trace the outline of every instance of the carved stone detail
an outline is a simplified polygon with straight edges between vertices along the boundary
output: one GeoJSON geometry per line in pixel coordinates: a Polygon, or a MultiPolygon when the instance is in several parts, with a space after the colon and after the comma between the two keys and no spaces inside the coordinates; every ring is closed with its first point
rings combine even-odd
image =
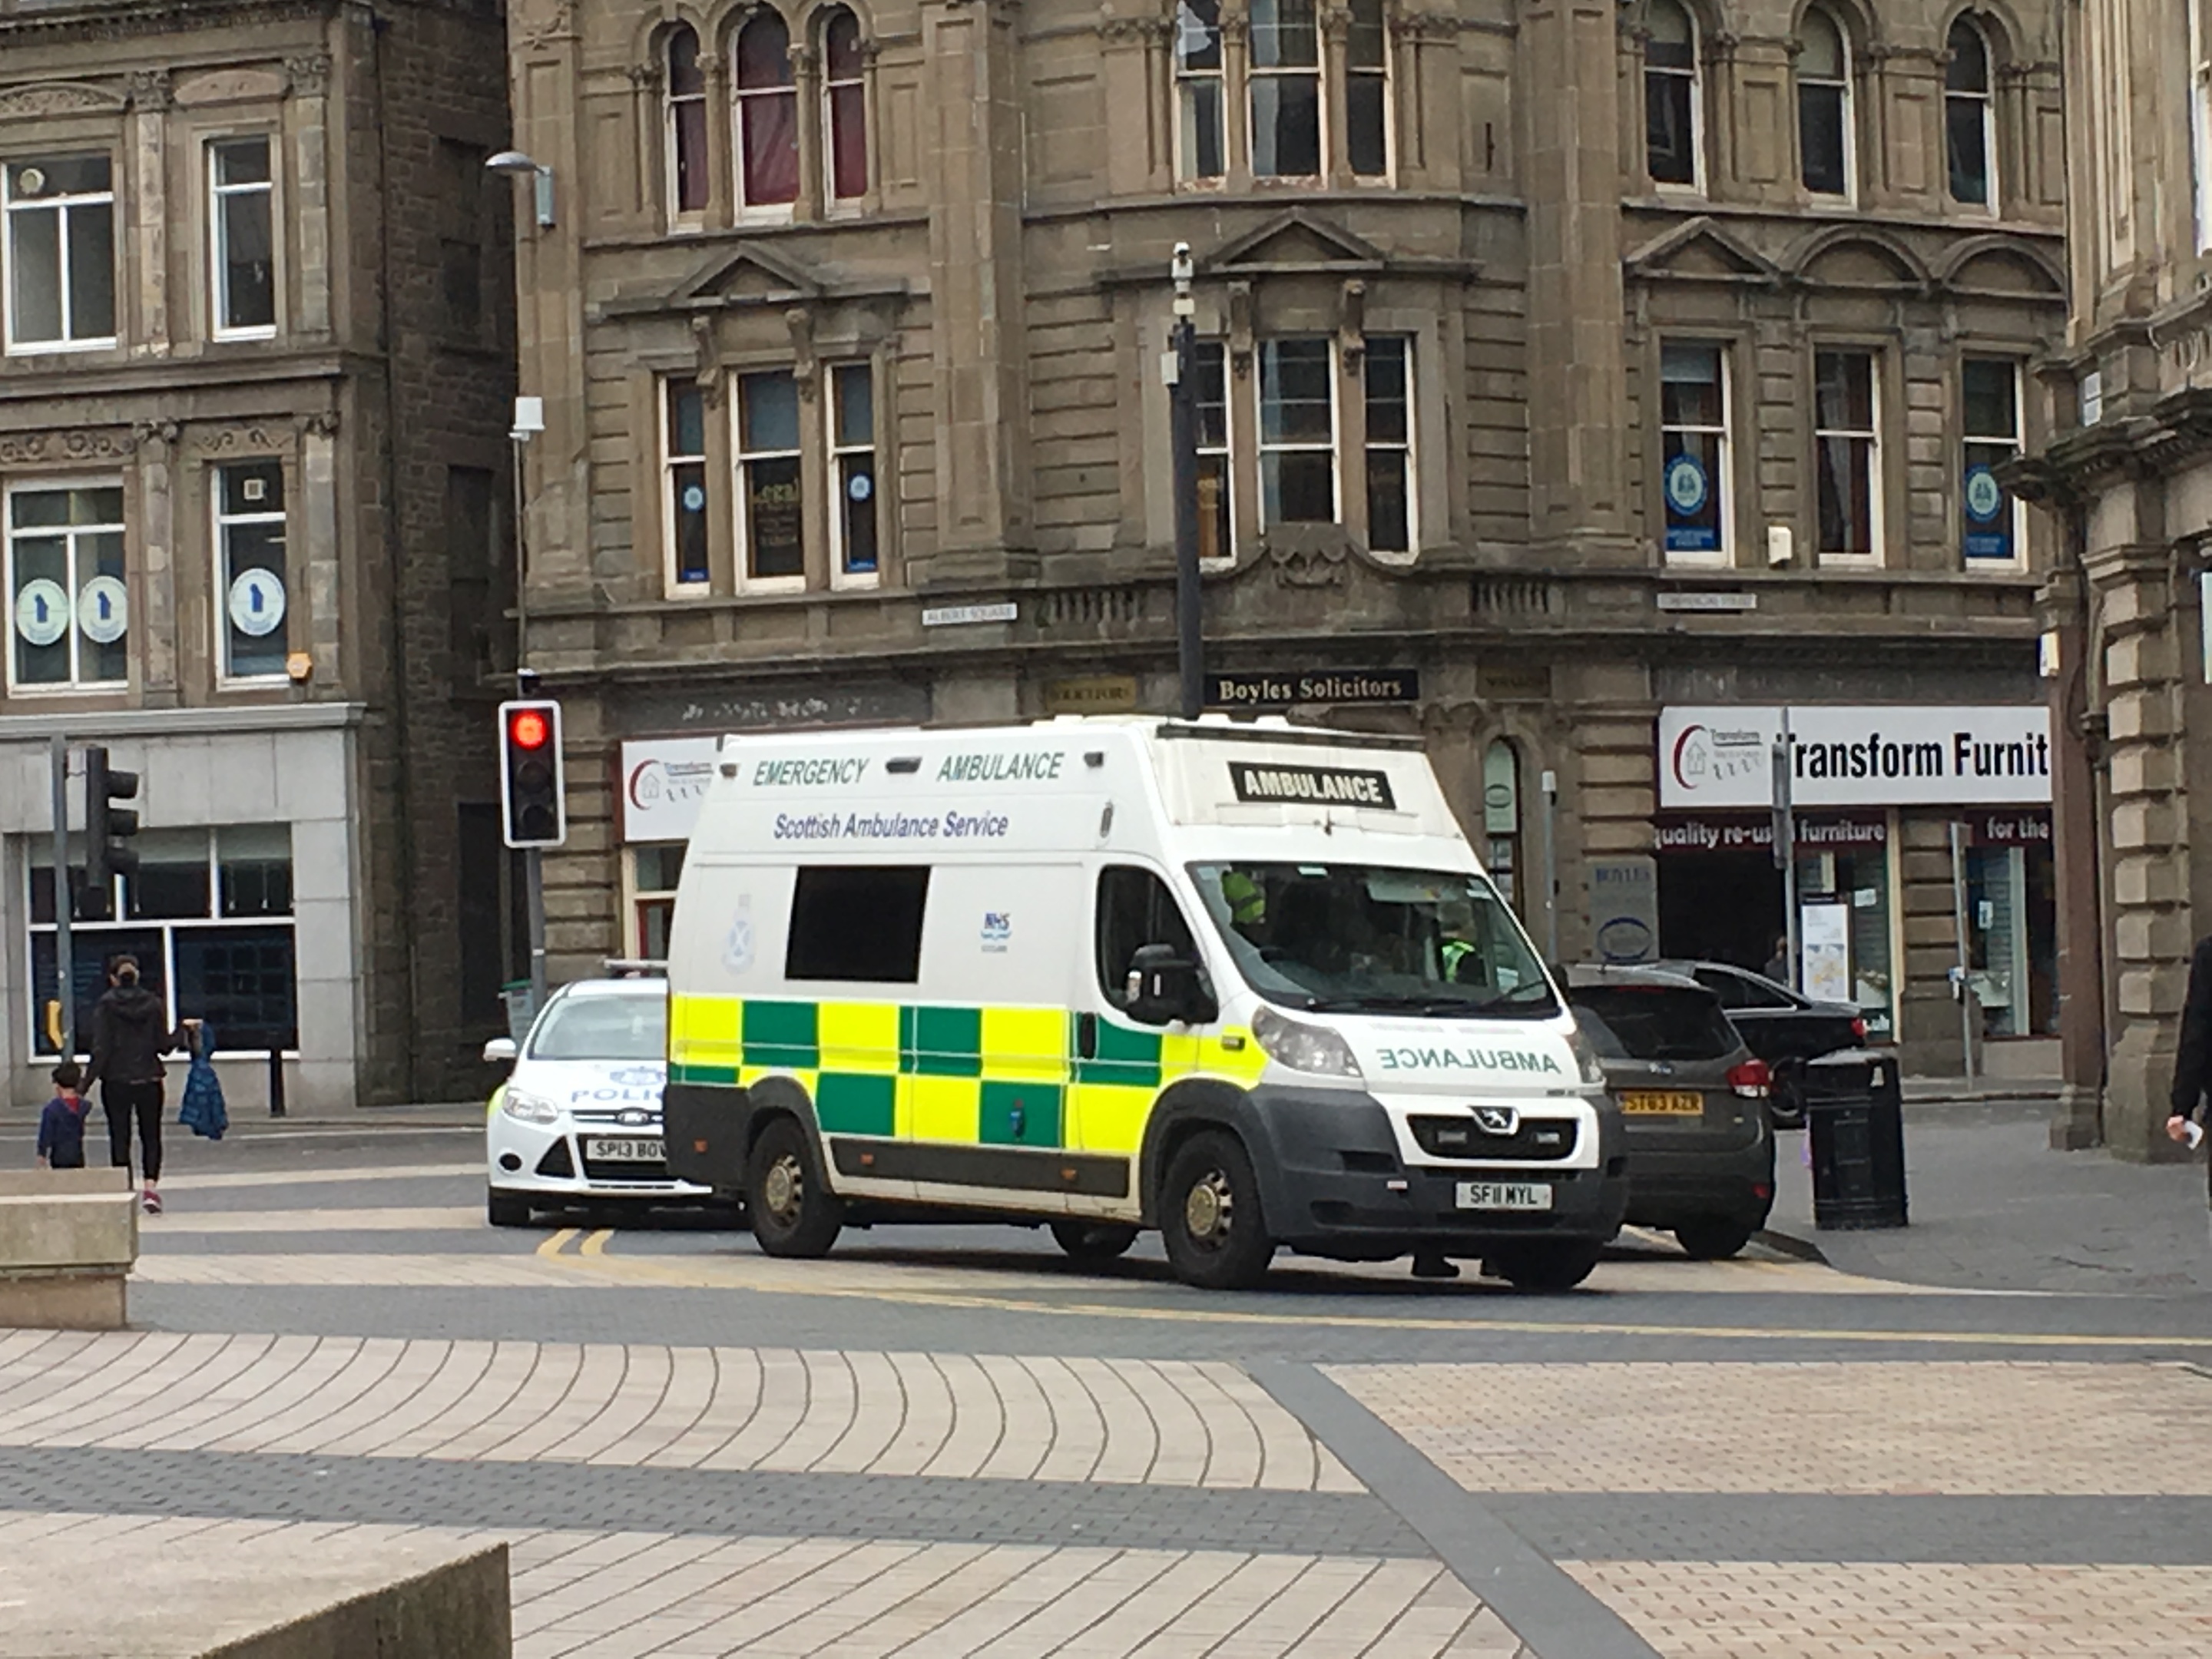
{"type": "Polygon", "coordinates": [[[704,404],[710,408],[719,404],[722,381],[718,346],[712,319],[696,315],[690,320],[695,362],[695,379],[704,404]]]}
{"type": "Polygon", "coordinates": [[[341,422],[337,411],[331,410],[310,412],[299,417],[295,423],[301,436],[335,437],[341,422]]]}
{"type": "Polygon", "coordinates": [[[147,113],[169,110],[175,103],[171,74],[166,68],[131,71],[125,77],[129,105],[134,109],[147,113]]]}
{"type": "Polygon", "coordinates": [[[0,465],[104,459],[127,457],[135,452],[137,440],[131,432],[115,428],[97,428],[9,434],[0,434],[0,465]]]}
{"type": "Polygon", "coordinates": [[[174,420],[143,420],[136,423],[132,429],[135,444],[138,446],[173,446],[180,437],[183,429],[180,422],[174,420]]]}
{"type": "Polygon", "coordinates": [[[1270,544],[1266,552],[1273,580],[1278,586],[1291,588],[1344,587],[1348,581],[1347,550],[1342,544],[1324,547],[1284,547],[1270,544]]]}
{"type": "Polygon", "coordinates": [[[331,69],[331,59],[325,54],[314,54],[286,59],[285,70],[292,95],[302,97],[326,96],[331,69]]]}
{"type": "Polygon", "coordinates": [[[118,112],[127,107],[123,95],[98,86],[73,82],[46,82],[12,88],[0,93],[0,120],[42,118],[82,112],[118,112]]]}
{"type": "Polygon", "coordinates": [[[817,388],[817,363],[814,337],[814,319],[811,313],[806,307],[792,307],[784,312],[784,319],[792,345],[794,361],[793,375],[803,398],[812,398],[817,388]]]}
{"type": "Polygon", "coordinates": [[[198,74],[176,84],[173,100],[179,106],[191,107],[229,103],[275,100],[283,97],[288,89],[285,76],[268,69],[230,68],[198,74]]]}
{"type": "Polygon", "coordinates": [[[574,13],[571,0],[559,0],[556,3],[544,10],[520,19],[511,19],[510,26],[515,29],[526,46],[532,50],[540,49],[553,40],[568,37],[574,33],[574,13]]]}
{"type": "Polygon", "coordinates": [[[296,445],[297,428],[257,422],[248,424],[194,428],[188,446],[197,453],[211,457],[289,453],[296,445]]]}

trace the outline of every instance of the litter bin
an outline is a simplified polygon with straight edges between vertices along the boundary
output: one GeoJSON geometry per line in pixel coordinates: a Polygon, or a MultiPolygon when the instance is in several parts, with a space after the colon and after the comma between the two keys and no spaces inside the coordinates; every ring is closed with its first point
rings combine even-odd
{"type": "Polygon", "coordinates": [[[1816,1059],[1806,1066],[1803,1083],[1813,1178],[1815,1225],[1820,1230],[1863,1230],[1908,1225],[1899,1068],[1893,1054],[1846,1050],[1816,1059]]]}
{"type": "Polygon", "coordinates": [[[529,981],[509,982],[501,988],[509,1036],[519,1046],[524,1041],[537,1011],[533,1006],[532,988],[529,981]]]}

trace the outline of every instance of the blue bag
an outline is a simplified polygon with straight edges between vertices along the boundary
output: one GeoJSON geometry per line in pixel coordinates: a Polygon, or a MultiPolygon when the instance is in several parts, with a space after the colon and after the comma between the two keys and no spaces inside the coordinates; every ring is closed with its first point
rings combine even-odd
{"type": "Polygon", "coordinates": [[[211,1029],[204,1024],[196,1030],[178,1121],[200,1136],[220,1141],[228,1129],[227,1109],[222,1088],[210,1058],[214,1044],[211,1029]]]}

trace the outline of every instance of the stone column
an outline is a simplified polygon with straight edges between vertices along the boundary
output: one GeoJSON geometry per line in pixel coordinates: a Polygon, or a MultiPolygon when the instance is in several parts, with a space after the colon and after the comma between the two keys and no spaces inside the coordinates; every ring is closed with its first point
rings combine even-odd
{"type": "Polygon", "coordinates": [[[303,629],[296,623],[288,633],[313,655],[314,684],[325,689],[343,685],[342,595],[344,578],[340,544],[337,443],[337,417],[333,412],[307,416],[301,423],[301,448],[298,471],[302,503],[299,521],[304,529],[304,556],[297,562],[295,592],[305,592],[309,613],[303,629]]]}
{"type": "Polygon", "coordinates": [[[173,102],[170,76],[166,70],[134,71],[128,76],[131,145],[131,185],[136,198],[136,258],[131,264],[137,274],[137,324],[133,351],[160,357],[169,355],[173,333],[168,306],[169,253],[167,230],[173,210],[168,198],[166,124],[173,102]]]}
{"type": "Polygon", "coordinates": [[[287,125],[293,150],[290,216],[296,227],[298,265],[293,285],[297,329],[306,335],[328,335],[331,328],[331,258],[327,154],[328,88],[331,64],[328,55],[317,54],[289,59],[285,66],[292,94],[287,125]]]}
{"type": "Polygon", "coordinates": [[[134,627],[141,641],[141,691],[146,707],[173,707],[178,700],[178,651],[175,552],[174,458],[179,428],[175,422],[147,422],[137,429],[137,512],[138,520],[140,586],[137,599],[140,612],[134,627]]]}
{"type": "MultiPolygon", "coordinates": [[[[2092,675],[2083,584],[2069,564],[2050,575],[2038,602],[2057,649],[2057,674],[2047,681],[2053,746],[2053,834],[2057,904],[2057,988],[2062,1085],[2060,1098],[2050,1125],[2050,1142],[2055,1150],[2080,1150],[2100,1142],[2106,1033],[2102,926],[2106,861],[2098,799],[2098,764],[2106,736],[2104,718],[2090,712],[2092,675]]],[[[2062,532],[2069,544],[2078,544],[2082,529],[2074,509],[2061,508],[2062,532]]]]}
{"type": "Polygon", "coordinates": [[[795,41],[789,49],[789,59],[793,72],[798,114],[799,188],[793,216],[800,222],[818,218],[825,212],[830,194],[823,149],[825,109],[823,105],[820,53],[811,45],[795,41]]]}

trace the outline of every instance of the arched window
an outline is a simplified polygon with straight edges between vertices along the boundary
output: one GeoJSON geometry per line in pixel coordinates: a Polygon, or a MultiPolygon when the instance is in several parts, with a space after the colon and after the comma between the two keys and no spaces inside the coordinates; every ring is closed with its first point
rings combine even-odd
{"type": "Polygon", "coordinates": [[[705,75],[700,61],[698,37],[690,26],[680,25],[669,34],[666,49],[665,137],[671,215],[679,217],[700,214],[708,201],[708,118],[705,75]]]}
{"type": "Polygon", "coordinates": [[[830,13],[823,29],[823,60],[824,67],[824,118],[830,193],[834,201],[851,202],[866,196],[868,185],[866,86],[859,20],[850,9],[841,8],[830,13]]]}
{"type": "Polygon", "coordinates": [[[1218,180],[1225,173],[1224,67],[1219,0],[1178,0],[1173,47],[1174,71],[1176,88],[1177,177],[1185,181],[1218,180]]]}
{"type": "Polygon", "coordinates": [[[1382,178],[1389,172],[1389,47],[1382,0],[1351,0],[1346,71],[1347,161],[1352,175],[1364,178],[1382,178]]]}
{"type": "Polygon", "coordinates": [[[786,205],[795,202],[799,188],[798,113],[796,85],[790,58],[788,28],[781,16],[770,10],[760,13],[739,32],[734,51],[740,205],[751,208],[786,205]]]}
{"type": "Polygon", "coordinates": [[[1519,868],[1522,836],[1518,757],[1512,742],[1499,738],[1490,744],[1484,763],[1484,821],[1487,841],[1486,866],[1491,878],[1508,902],[1518,908],[1516,874],[1519,868]]]}
{"type": "Polygon", "coordinates": [[[1645,85],[1648,169],[1654,184],[1694,186],[1698,181],[1699,107],[1695,27],[1687,10],[1675,0],[1653,0],[1648,16],[1650,33],[1645,52],[1645,85]]]}
{"type": "Polygon", "coordinates": [[[1806,189],[1816,195],[1850,197],[1853,186],[1851,103],[1848,47],[1842,30],[1826,12],[1816,9],[1807,11],[1801,27],[1796,70],[1802,179],[1806,189]]]}
{"type": "Polygon", "coordinates": [[[1994,111],[1991,96],[1990,58],[1987,39],[1975,24],[1963,15],[1953,23],[1948,40],[1949,59],[1946,74],[1946,105],[1949,191],[1954,201],[1972,205],[1995,205],[1992,161],[1995,149],[1994,111]]]}

